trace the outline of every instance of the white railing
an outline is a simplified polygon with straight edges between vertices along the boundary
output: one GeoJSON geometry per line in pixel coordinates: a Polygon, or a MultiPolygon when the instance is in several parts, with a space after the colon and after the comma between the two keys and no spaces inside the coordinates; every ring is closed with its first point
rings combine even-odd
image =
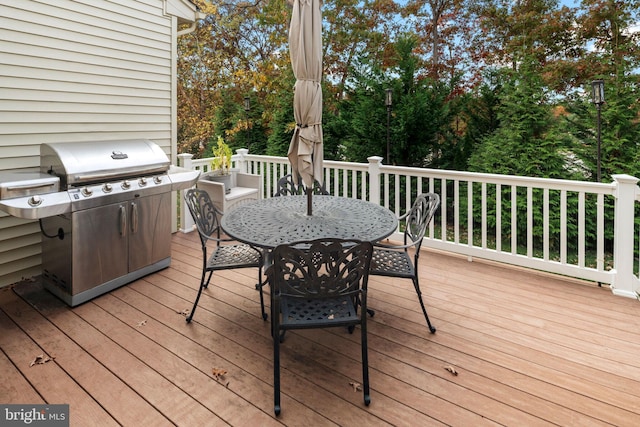
{"type": "MultiPolygon", "coordinates": [[[[550,272],[610,285],[614,294],[636,298],[640,282],[634,263],[640,259],[634,248],[635,239],[640,236],[634,224],[636,201],[640,201],[640,190],[637,185],[638,179],[627,175],[615,175],[613,183],[600,183],[404,167],[383,165],[381,157],[371,157],[368,164],[332,161],[324,161],[324,184],[332,195],[363,199],[385,206],[398,215],[408,211],[416,194],[423,192],[437,192],[441,199],[441,206],[426,235],[424,246],[465,255],[470,259],[477,257],[550,272]]],[[[288,158],[251,155],[244,148],[233,159],[233,166],[242,172],[261,174],[263,197],[271,197],[280,177],[290,172],[288,158]]],[[[191,160],[189,155],[179,155],[182,167],[205,170],[211,159],[191,160]]],[[[183,216],[182,230],[190,229],[189,219],[183,216]]],[[[402,238],[399,230],[391,239],[402,238]]],[[[186,212],[183,203],[181,212],[186,212]]]]}

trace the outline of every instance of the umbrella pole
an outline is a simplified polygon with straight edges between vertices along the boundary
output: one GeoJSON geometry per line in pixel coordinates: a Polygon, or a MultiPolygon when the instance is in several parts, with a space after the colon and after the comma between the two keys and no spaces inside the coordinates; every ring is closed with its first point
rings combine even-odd
{"type": "Polygon", "coordinates": [[[307,216],[312,216],[312,191],[314,191],[310,188],[308,188],[306,189],[307,199],[307,216]]]}

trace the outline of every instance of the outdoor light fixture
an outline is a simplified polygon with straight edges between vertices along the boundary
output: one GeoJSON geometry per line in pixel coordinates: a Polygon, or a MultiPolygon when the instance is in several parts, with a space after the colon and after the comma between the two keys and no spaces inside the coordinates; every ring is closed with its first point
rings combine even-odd
{"type": "Polygon", "coordinates": [[[392,100],[393,90],[389,88],[385,90],[385,104],[387,107],[391,107],[392,105],[392,100]]]}
{"type": "Polygon", "coordinates": [[[386,160],[387,164],[391,164],[390,155],[390,119],[392,104],[392,99],[393,91],[390,87],[385,90],[385,105],[387,108],[387,139],[386,160]]]}
{"type": "Polygon", "coordinates": [[[592,88],[592,98],[593,102],[596,106],[597,110],[597,182],[601,182],[601,106],[605,103],[604,84],[604,80],[595,80],[591,82],[592,88]]]}
{"type": "Polygon", "coordinates": [[[249,96],[245,96],[244,99],[244,110],[248,112],[249,110],[250,112],[250,98],[249,96]]]}
{"type": "Polygon", "coordinates": [[[604,84],[604,80],[595,80],[591,82],[592,88],[592,93],[593,103],[597,105],[601,105],[605,103],[604,84]]]}

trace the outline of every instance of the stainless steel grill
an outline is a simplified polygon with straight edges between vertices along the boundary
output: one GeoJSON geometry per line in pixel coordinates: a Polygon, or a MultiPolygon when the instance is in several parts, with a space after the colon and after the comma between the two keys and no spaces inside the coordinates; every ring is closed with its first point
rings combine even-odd
{"type": "Polygon", "coordinates": [[[150,140],[126,140],[46,144],[41,145],[40,172],[11,171],[0,174],[0,209],[16,217],[40,220],[42,235],[42,264],[45,287],[72,306],[79,304],[129,282],[170,265],[171,205],[171,192],[194,186],[200,172],[177,168],[171,165],[164,151],[150,140]]]}

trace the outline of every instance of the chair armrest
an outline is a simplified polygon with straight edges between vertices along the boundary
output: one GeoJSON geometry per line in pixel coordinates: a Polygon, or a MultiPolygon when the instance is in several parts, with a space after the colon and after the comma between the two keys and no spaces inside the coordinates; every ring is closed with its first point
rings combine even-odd
{"type": "Polygon", "coordinates": [[[207,235],[203,236],[209,241],[212,241],[220,243],[223,242],[236,242],[236,240],[232,238],[229,237],[219,238],[211,236],[205,236],[207,235]]]}
{"type": "Polygon", "coordinates": [[[244,187],[260,189],[260,184],[261,176],[257,174],[249,174],[238,172],[236,175],[236,187],[244,187]]]}
{"type": "Polygon", "coordinates": [[[409,210],[402,215],[398,217],[398,221],[401,222],[405,220],[409,215],[411,212],[411,210],[409,210]]]}
{"type": "Polygon", "coordinates": [[[374,248],[389,249],[407,249],[415,246],[418,242],[419,241],[413,241],[406,244],[398,245],[387,244],[378,242],[373,244],[374,248]]]}

